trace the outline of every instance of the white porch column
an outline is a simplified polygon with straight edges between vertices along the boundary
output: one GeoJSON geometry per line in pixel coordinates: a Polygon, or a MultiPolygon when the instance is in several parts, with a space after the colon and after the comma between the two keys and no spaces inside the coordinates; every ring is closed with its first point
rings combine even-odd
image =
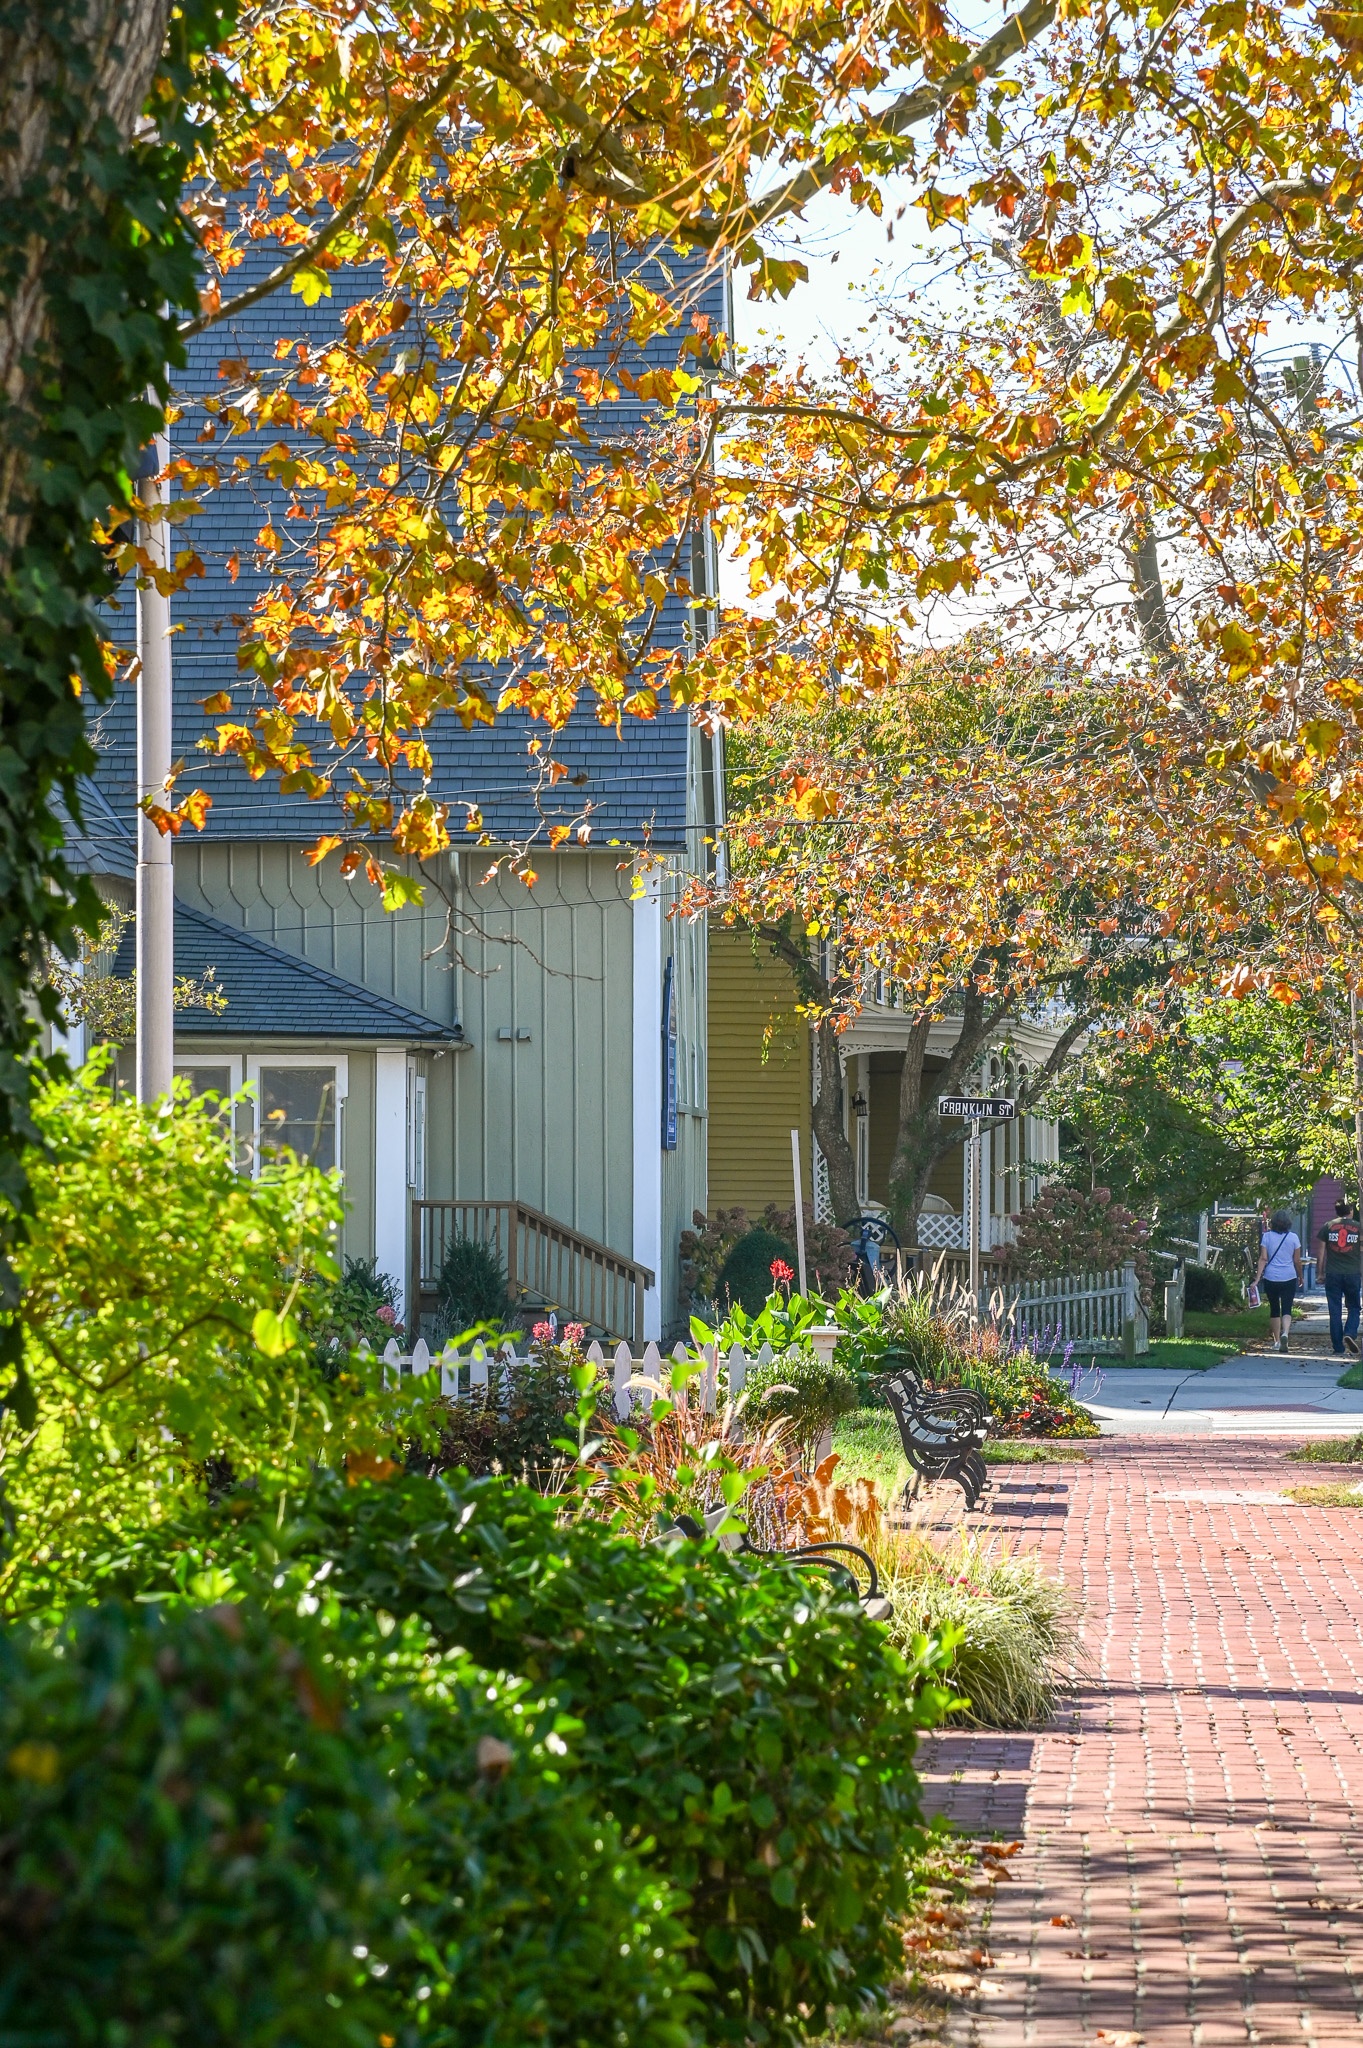
{"type": "Polygon", "coordinates": [[[399,1282],[399,1316],[405,1324],[407,1313],[409,1199],[407,1181],[407,1056],[405,1047],[383,1048],[376,1051],[374,1158],[375,1247],[378,1271],[390,1274],[399,1282]]]}
{"type": "Polygon", "coordinates": [[[632,1051],[633,1155],[633,1258],[654,1272],[655,1284],[644,1295],[644,1339],[662,1337],[661,1291],[663,1206],[662,1091],[662,950],[663,928],[660,872],[655,870],[642,877],[643,893],[633,903],[632,1051]]]}

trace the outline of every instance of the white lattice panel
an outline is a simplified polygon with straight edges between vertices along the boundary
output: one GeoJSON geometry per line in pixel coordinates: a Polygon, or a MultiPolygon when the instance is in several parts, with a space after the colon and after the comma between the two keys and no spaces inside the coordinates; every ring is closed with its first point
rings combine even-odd
{"type": "Polygon", "coordinates": [[[963,1218],[959,1215],[937,1212],[919,1212],[917,1237],[920,1247],[937,1250],[963,1248],[963,1218]]]}

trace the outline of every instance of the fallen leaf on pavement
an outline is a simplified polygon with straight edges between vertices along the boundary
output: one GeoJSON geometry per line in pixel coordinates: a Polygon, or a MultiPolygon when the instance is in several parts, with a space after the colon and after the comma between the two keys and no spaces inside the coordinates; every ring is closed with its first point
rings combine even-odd
{"type": "Polygon", "coordinates": [[[1050,1923],[1053,1926],[1068,1928],[1075,1928],[1078,1924],[1074,1917],[1066,1914],[1052,1916],[1050,1923]]]}

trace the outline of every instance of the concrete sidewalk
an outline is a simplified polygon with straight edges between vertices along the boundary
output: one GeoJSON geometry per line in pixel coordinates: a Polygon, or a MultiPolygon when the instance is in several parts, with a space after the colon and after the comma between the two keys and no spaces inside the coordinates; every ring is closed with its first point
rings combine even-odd
{"type": "Polygon", "coordinates": [[[1081,1385],[1078,1396],[1107,1434],[1237,1434],[1338,1435],[1363,1429],[1363,1390],[1342,1389],[1336,1384],[1348,1361],[1335,1360],[1319,1347],[1328,1344],[1328,1328],[1323,1293],[1303,1297],[1304,1316],[1294,1320],[1294,1343],[1300,1346],[1286,1354],[1247,1354],[1206,1370],[1183,1373],[1171,1368],[1103,1367],[1099,1385],[1089,1376],[1081,1385]]]}

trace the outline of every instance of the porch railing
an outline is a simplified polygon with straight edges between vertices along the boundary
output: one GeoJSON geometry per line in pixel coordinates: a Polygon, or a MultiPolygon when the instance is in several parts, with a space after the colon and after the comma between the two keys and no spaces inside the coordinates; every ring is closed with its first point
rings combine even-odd
{"type": "Polygon", "coordinates": [[[587,1330],[642,1346],[644,1291],[655,1282],[651,1270],[521,1202],[414,1200],[412,1212],[412,1272],[409,1298],[414,1332],[421,1334],[423,1316],[437,1314],[439,1277],[450,1243],[462,1237],[486,1246],[499,1258],[507,1276],[511,1305],[556,1310],[562,1319],[581,1322],[587,1330]]]}

